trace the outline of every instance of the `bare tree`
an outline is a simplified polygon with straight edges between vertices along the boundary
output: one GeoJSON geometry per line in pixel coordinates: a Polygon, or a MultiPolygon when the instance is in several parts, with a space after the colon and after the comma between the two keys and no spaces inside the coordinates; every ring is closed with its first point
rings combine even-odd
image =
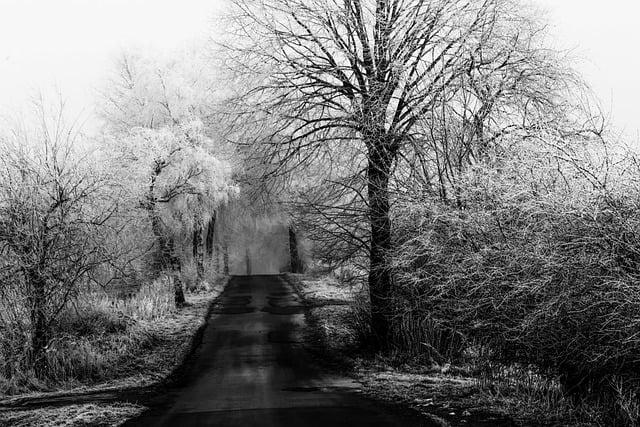
{"type": "Polygon", "coordinates": [[[369,227],[369,286],[373,330],[381,345],[385,345],[391,314],[392,280],[390,254],[392,243],[390,184],[397,161],[409,151],[424,144],[438,106],[454,104],[463,87],[475,87],[473,130],[475,144],[485,144],[488,140],[483,131],[497,94],[508,93],[521,98],[523,106],[528,95],[518,89],[536,76],[535,72],[528,73],[521,79],[503,79],[504,89],[491,92],[481,85],[494,80],[506,69],[516,77],[519,64],[531,64],[513,53],[523,49],[536,52],[532,36],[540,28],[518,12],[519,3],[506,0],[332,0],[269,0],[258,2],[235,0],[237,29],[230,47],[236,71],[255,76],[255,84],[243,99],[263,121],[269,131],[261,133],[259,139],[274,171],[289,171],[295,166],[308,165],[323,151],[356,147],[366,158],[366,198],[369,227]],[[472,84],[463,85],[470,76],[475,76],[472,84]]]}
{"type": "MultiPolygon", "coordinates": [[[[17,127],[0,137],[0,289],[0,298],[11,294],[8,288],[19,289],[15,294],[24,295],[30,325],[31,363],[39,377],[44,377],[47,370],[46,350],[51,338],[50,334],[52,325],[70,300],[76,296],[81,285],[91,282],[93,272],[106,265],[115,265],[113,255],[106,246],[109,236],[122,230],[115,218],[119,212],[117,187],[80,145],[82,136],[75,124],[66,124],[61,105],[51,115],[41,102],[37,108],[37,122],[17,127]]],[[[20,304],[20,301],[1,301],[5,304],[20,304]]]]}

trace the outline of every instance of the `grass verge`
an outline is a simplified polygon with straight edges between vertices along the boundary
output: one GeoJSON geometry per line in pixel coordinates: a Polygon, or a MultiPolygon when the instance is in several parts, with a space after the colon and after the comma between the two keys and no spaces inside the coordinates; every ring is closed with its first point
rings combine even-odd
{"type": "Polygon", "coordinates": [[[471,364],[462,366],[424,364],[420,361],[397,354],[382,355],[369,353],[360,346],[363,322],[359,309],[361,292],[332,278],[288,274],[287,279],[301,296],[308,307],[307,318],[309,343],[313,350],[325,363],[360,382],[364,393],[375,399],[412,408],[444,426],[585,426],[599,426],[599,408],[579,405],[564,398],[557,384],[537,376],[531,372],[513,367],[488,367],[471,364]]]}
{"type": "Polygon", "coordinates": [[[23,427],[38,426],[62,426],[66,427],[87,426],[112,426],[120,424],[124,420],[134,417],[142,412],[144,408],[138,405],[123,403],[111,404],[99,405],[93,404],[71,405],[60,407],[47,407],[36,410],[20,411],[8,411],[2,414],[2,419],[0,419],[0,425],[5,426],[23,427]]]}
{"type": "MultiPolygon", "coordinates": [[[[83,354],[82,359],[91,359],[88,363],[100,375],[65,376],[54,382],[32,384],[32,389],[26,392],[0,395],[0,425],[76,426],[85,425],[116,425],[146,409],[139,405],[118,402],[122,396],[135,394],[176,379],[187,358],[198,344],[213,302],[220,294],[226,282],[220,281],[208,289],[195,293],[186,293],[187,305],[178,309],[168,309],[159,313],[142,303],[122,302],[120,307],[93,297],[90,304],[85,305],[100,313],[107,313],[128,311],[126,327],[95,333],[84,334],[83,354]],[[135,315],[137,309],[149,312],[151,317],[135,315]],[[98,358],[88,358],[86,354],[96,354],[98,358]]],[[[57,357],[71,360],[80,356],[62,354],[57,357]]],[[[66,344],[79,342],[76,336],[66,344]]],[[[74,372],[67,369],[60,372],[74,372]]]]}

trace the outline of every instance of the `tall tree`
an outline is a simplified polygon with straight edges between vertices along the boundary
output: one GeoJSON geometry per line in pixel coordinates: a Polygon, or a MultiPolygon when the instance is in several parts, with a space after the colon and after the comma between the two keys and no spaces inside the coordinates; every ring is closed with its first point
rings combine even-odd
{"type": "MultiPolygon", "coordinates": [[[[202,248],[205,213],[214,210],[217,204],[226,200],[230,194],[238,192],[233,180],[232,153],[218,137],[211,107],[216,96],[215,87],[207,71],[207,63],[195,53],[187,51],[170,60],[157,59],[132,53],[124,53],[116,65],[116,71],[103,92],[101,110],[105,123],[107,151],[113,153],[115,166],[129,182],[133,192],[139,194],[140,206],[147,211],[157,245],[156,266],[172,273],[179,273],[181,263],[175,238],[185,227],[192,237],[192,251],[199,279],[203,277],[204,267],[202,248]]],[[[174,274],[176,303],[182,303],[184,298],[178,274],[174,274]]]]}
{"type": "MultiPolygon", "coordinates": [[[[369,288],[371,304],[372,328],[380,345],[385,345],[392,313],[392,278],[390,256],[392,242],[390,184],[396,162],[409,150],[423,143],[436,107],[446,102],[454,103],[465,77],[482,71],[491,77],[505,69],[526,68],[530,62],[521,60],[536,55],[511,55],[520,50],[536,52],[532,38],[539,29],[533,22],[519,13],[517,1],[501,0],[268,0],[258,2],[235,0],[237,29],[229,46],[236,70],[255,77],[252,88],[242,99],[251,114],[263,120],[264,126],[258,137],[262,152],[271,162],[270,174],[309,164],[321,153],[331,150],[338,155],[341,150],[361,152],[365,158],[367,218],[369,225],[369,288]]],[[[484,140],[480,125],[485,116],[479,110],[475,137],[484,140]]],[[[522,79],[517,85],[526,84],[527,79],[522,79]]],[[[535,73],[526,75],[533,80],[535,73]]]]}

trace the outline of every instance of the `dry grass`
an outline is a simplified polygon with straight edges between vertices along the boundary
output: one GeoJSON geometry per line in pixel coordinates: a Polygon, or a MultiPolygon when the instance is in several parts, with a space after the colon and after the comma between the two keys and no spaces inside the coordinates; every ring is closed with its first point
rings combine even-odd
{"type": "Polygon", "coordinates": [[[299,291],[307,303],[314,304],[335,304],[348,303],[352,301],[361,290],[357,287],[346,285],[335,277],[329,277],[325,276],[312,278],[299,275],[294,275],[290,275],[298,278],[301,283],[299,291]]]}
{"type": "Polygon", "coordinates": [[[365,392],[379,399],[408,405],[426,414],[434,414],[447,421],[448,425],[525,426],[607,426],[597,414],[602,409],[591,406],[582,408],[557,395],[541,395],[537,386],[538,391],[529,391],[522,385],[515,388],[498,382],[479,386],[477,378],[453,373],[443,373],[438,370],[413,370],[409,367],[393,368],[384,361],[362,360],[356,369],[357,378],[363,385],[365,392]]]}
{"type": "Polygon", "coordinates": [[[170,283],[168,278],[163,278],[152,283],[143,285],[131,298],[116,298],[104,292],[95,292],[82,294],[79,299],[75,307],[76,311],[80,311],[80,319],[83,310],[115,314],[118,317],[128,321],[151,320],[162,318],[175,313],[176,309],[173,298],[172,284],[170,283]]]}
{"type": "MultiPolygon", "coordinates": [[[[105,392],[115,393],[126,388],[148,386],[165,380],[188,354],[193,336],[204,323],[209,303],[221,292],[223,284],[220,280],[206,291],[186,294],[188,305],[178,310],[174,308],[171,287],[166,284],[155,283],[144,289],[135,297],[126,301],[117,300],[105,294],[89,294],[80,299],[76,307],[78,317],[69,315],[61,324],[75,332],[58,342],[55,355],[50,357],[55,364],[56,379],[47,383],[35,382],[32,377],[24,376],[22,387],[15,390],[22,393],[0,401],[0,405],[31,398],[45,399],[86,393],[105,392]]],[[[124,421],[141,413],[145,408],[140,405],[123,404],[97,404],[73,405],[16,411],[0,411],[0,425],[23,426],[83,426],[87,425],[106,426],[120,425],[124,421]]]]}
{"type": "Polygon", "coordinates": [[[181,353],[195,331],[202,324],[209,301],[219,293],[221,285],[206,292],[187,294],[188,305],[179,310],[174,307],[172,285],[164,279],[142,287],[134,297],[122,300],[102,292],[85,293],[61,315],[54,331],[54,337],[47,352],[48,374],[46,379],[36,379],[26,362],[27,355],[11,353],[11,357],[0,362],[0,397],[29,393],[92,388],[102,385],[106,387],[141,385],[149,384],[166,376],[180,359],[181,353]]]}
{"type": "Polygon", "coordinates": [[[83,405],[73,405],[56,408],[47,408],[36,411],[16,411],[0,412],[0,426],[28,427],[33,426],[51,426],[66,427],[95,426],[116,426],[121,424],[124,420],[134,417],[143,411],[145,407],[129,404],[97,405],[90,404],[83,405]]]}
{"type": "Polygon", "coordinates": [[[148,323],[169,317],[175,313],[172,292],[166,280],[159,280],[144,287],[130,299],[122,300],[102,292],[88,292],[82,294],[60,314],[51,329],[52,338],[46,351],[47,365],[46,377],[37,379],[31,370],[29,362],[28,337],[17,337],[10,347],[6,342],[4,348],[11,349],[0,371],[0,395],[11,395],[29,391],[74,386],[102,381],[122,375],[123,364],[138,353],[154,346],[159,339],[148,323]],[[24,349],[22,352],[15,349],[24,349]]]}
{"type": "MultiPolygon", "coordinates": [[[[412,357],[401,351],[375,356],[355,351],[359,342],[361,324],[356,321],[361,310],[358,291],[351,293],[349,305],[333,305],[336,295],[342,295],[346,300],[345,287],[335,280],[315,277],[311,279],[301,276],[293,277],[300,294],[311,297],[310,319],[315,335],[329,354],[349,355],[349,359],[343,360],[351,369],[352,374],[363,384],[363,390],[375,398],[411,406],[442,425],[547,425],[592,426],[606,425],[602,417],[603,408],[593,403],[577,404],[563,394],[559,382],[539,374],[528,368],[487,363],[475,364],[426,363],[424,358],[412,357]]],[[[635,410],[634,402],[627,390],[620,393],[627,393],[625,410],[633,414],[635,410]]]]}

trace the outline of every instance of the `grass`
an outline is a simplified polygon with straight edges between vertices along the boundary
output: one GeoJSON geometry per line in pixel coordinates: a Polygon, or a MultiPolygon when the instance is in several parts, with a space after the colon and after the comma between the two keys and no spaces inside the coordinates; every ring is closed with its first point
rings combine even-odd
{"type": "Polygon", "coordinates": [[[144,408],[138,405],[128,404],[98,405],[92,404],[86,404],[82,405],[72,405],[55,408],[47,408],[36,411],[9,411],[2,414],[2,419],[0,419],[0,426],[28,427],[31,426],[44,426],[77,427],[90,425],[93,426],[108,426],[119,425],[122,420],[134,417],[142,412],[144,408]]]}
{"type": "MultiPolygon", "coordinates": [[[[0,361],[0,386],[0,406],[35,398],[44,399],[57,396],[122,390],[134,387],[146,387],[166,380],[189,352],[192,340],[197,331],[204,323],[210,302],[221,292],[223,285],[221,280],[214,286],[201,287],[196,291],[186,293],[187,305],[177,310],[173,302],[173,288],[166,278],[143,286],[138,293],[127,299],[120,299],[103,292],[85,293],[61,315],[56,326],[55,335],[47,353],[49,367],[47,379],[37,380],[31,371],[20,366],[9,366],[7,361],[0,361]],[[10,378],[1,372],[13,372],[10,378]]],[[[112,425],[110,419],[125,419],[136,414],[141,408],[129,405],[76,405],[56,409],[48,408],[24,411],[0,412],[0,425],[8,419],[11,425],[112,425]],[[90,423],[82,421],[90,414],[94,417],[90,423]],[[39,422],[50,418],[50,423],[39,422]]]]}
{"type": "MultiPolygon", "coordinates": [[[[315,339],[320,341],[325,355],[341,355],[341,365],[361,382],[366,393],[378,399],[410,406],[441,425],[531,426],[537,425],[590,426],[606,425],[602,416],[603,408],[596,403],[577,403],[565,397],[557,380],[544,377],[528,367],[491,365],[482,362],[480,357],[461,365],[427,363],[422,359],[399,353],[392,353],[381,356],[358,351],[362,325],[358,290],[341,284],[336,279],[290,275],[292,281],[309,306],[309,323],[313,326],[315,339]]],[[[636,401],[621,384],[621,403],[631,419],[637,411],[636,401]]]]}
{"type": "Polygon", "coordinates": [[[5,343],[4,347],[11,352],[4,360],[0,376],[0,396],[13,395],[31,391],[43,391],[77,386],[126,376],[129,363],[158,344],[162,339],[154,329],[154,322],[169,320],[176,314],[170,284],[165,280],[158,280],[141,288],[139,292],[130,298],[123,300],[103,292],[94,291],[83,293],[59,315],[51,331],[52,338],[47,349],[47,377],[36,379],[28,364],[28,349],[21,352],[14,349],[25,348],[25,343],[15,338],[12,346],[5,343]]]}

